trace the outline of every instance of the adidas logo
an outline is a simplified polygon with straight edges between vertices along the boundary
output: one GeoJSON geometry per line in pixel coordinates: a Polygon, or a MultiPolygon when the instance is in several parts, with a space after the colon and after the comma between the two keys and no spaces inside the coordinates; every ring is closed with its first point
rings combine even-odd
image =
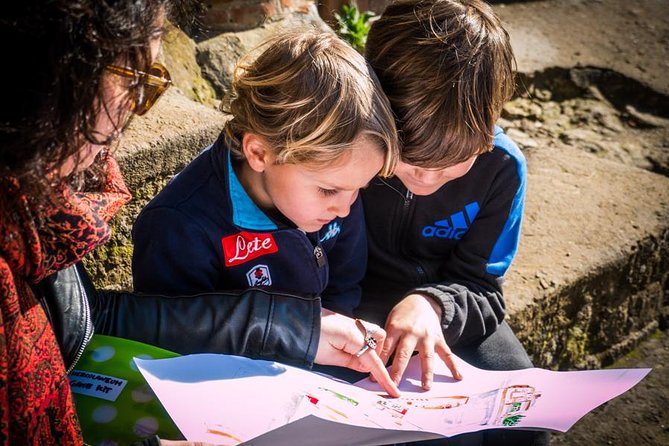
{"type": "Polygon", "coordinates": [[[464,210],[453,214],[449,217],[445,219],[437,221],[432,225],[425,226],[421,231],[422,236],[428,238],[433,237],[460,240],[466,232],[478,213],[480,208],[478,202],[473,202],[466,205],[464,210]]]}

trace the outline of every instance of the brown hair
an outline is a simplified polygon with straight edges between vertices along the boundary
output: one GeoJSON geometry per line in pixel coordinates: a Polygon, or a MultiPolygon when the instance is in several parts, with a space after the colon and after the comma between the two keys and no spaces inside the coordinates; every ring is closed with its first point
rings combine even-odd
{"type": "MultiPolygon", "coordinates": [[[[0,111],[0,177],[12,176],[20,179],[23,192],[36,201],[46,200],[55,181],[65,181],[78,184],[78,174],[64,180],[49,174],[72,156],[79,162],[78,155],[84,142],[105,143],[112,135],[97,135],[94,130],[97,117],[102,114],[109,114],[103,93],[102,82],[107,65],[118,64],[145,71],[150,63],[150,42],[163,31],[157,27],[157,19],[164,14],[180,13],[187,2],[172,0],[148,0],[124,1],[56,0],[50,1],[27,0],[19,2],[4,2],[0,8],[0,40],[13,43],[5,47],[7,59],[11,61],[11,67],[2,70],[2,84],[8,86],[3,93],[3,101],[6,105],[0,111]]],[[[94,165],[88,171],[95,173],[101,166],[94,165]]],[[[119,122],[121,117],[111,116],[113,122],[119,122]]]]}
{"type": "Polygon", "coordinates": [[[242,159],[241,138],[246,131],[264,137],[274,149],[279,163],[305,163],[318,166],[333,162],[349,150],[354,139],[359,136],[372,137],[385,153],[385,161],[380,175],[390,175],[398,158],[399,151],[394,118],[388,101],[382,91],[377,78],[362,56],[334,34],[313,29],[304,29],[279,35],[260,47],[265,50],[253,61],[252,54],[238,64],[232,86],[232,99],[228,109],[233,116],[224,129],[226,140],[234,156],[242,159]]]}
{"type": "Polygon", "coordinates": [[[513,94],[515,61],[507,32],[488,4],[479,0],[401,0],[389,5],[372,27],[367,40],[366,57],[376,72],[396,114],[403,147],[401,157],[404,162],[421,167],[442,168],[459,163],[491,149],[494,124],[498,118],[504,103],[513,94]]]}

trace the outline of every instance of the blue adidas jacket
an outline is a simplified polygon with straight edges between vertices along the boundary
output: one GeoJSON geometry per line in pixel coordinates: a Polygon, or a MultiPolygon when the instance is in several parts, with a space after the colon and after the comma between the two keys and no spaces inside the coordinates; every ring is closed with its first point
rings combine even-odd
{"type": "Polygon", "coordinates": [[[376,179],[362,194],[368,231],[369,255],[368,270],[363,285],[362,303],[355,314],[383,324],[388,311],[406,295],[416,292],[431,296],[442,305],[444,335],[450,346],[465,344],[493,332],[505,317],[505,307],[502,291],[502,279],[517,251],[523,210],[526,179],[526,165],[524,157],[518,148],[500,129],[496,127],[493,151],[479,156],[468,174],[446,184],[430,196],[414,196],[396,177],[389,180],[376,179]]]}
{"type": "Polygon", "coordinates": [[[231,290],[243,290],[253,287],[305,296],[321,296],[322,306],[350,316],[360,297],[359,283],[366,268],[366,243],[361,199],[357,199],[346,219],[335,219],[316,233],[306,233],[289,224],[273,220],[260,210],[243,189],[232,168],[230,154],[220,138],[213,146],[205,150],[169,183],[140,213],[133,228],[134,253],[132,264],[135,291],[170,295],[231,290]]]}

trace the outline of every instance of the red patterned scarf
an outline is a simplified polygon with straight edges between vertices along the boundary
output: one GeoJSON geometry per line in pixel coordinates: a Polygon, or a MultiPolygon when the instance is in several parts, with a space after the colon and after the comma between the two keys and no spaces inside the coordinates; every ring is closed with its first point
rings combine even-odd
{"type": "Polygon", "coordinates": [[[0,176],[0,445],[66,445],[83,443],[60,351],[45,314],[30,286],[45,277],[78,261],[86,254],[107,240],[110,235],[109,220],[130,197],[115,161],[108,155],[103,161],[108,164],[106,180],[101,192],[75,192],[67,186],[59,187],[52,195],[51,204],[37,208],[21,193],[18,180],[0,176]]]}

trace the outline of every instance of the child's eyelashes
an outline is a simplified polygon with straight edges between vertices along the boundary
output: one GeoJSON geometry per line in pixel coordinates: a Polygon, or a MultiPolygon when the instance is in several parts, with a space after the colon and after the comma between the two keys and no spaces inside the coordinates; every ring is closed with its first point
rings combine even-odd
{"type": "Polygon", "coordinates": [[[335,189],[326,189],[319,187],[318,189],[321,194],[325,196],[332,196],[338,193],[339,192],[335,189]]]}

